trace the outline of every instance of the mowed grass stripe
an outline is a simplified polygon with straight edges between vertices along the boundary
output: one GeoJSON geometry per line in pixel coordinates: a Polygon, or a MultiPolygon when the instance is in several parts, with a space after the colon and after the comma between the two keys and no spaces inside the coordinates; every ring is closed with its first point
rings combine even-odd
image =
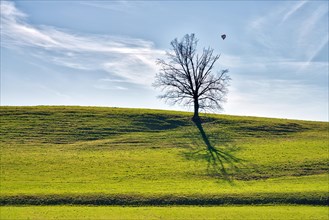
{"type": "Polygon", "coordinates": [[[102,194],[96,195],[26,195],[4,196],[0,197],[0,205],[70,205],[116,205],[139,206],[159,206],[166,205],[170,206],[175,205],[201,205],[205,206],[218,205],[233,205],[262,204],[282,204],[325,205],[329,205],[329,198],[328,200],[329,193],[318,192],[307,193],[306,191],[301,193],[259,193],[220,195],[163,195],[147,196],[130,194],[126,195],[114,194],[116,195],[106,195],[102,194]]]}
{"type": "Polygon", "coordinates": [[[295,220],[306,219],[327,220],[329,212],[328,207],[320,206],[234,206],[208,207],[190,206],[186,207],[182,206],[164,207],[140,207],[94,206],[43,206],[13,207],[7,206],[5,207],[0,207],[0,215],[1,219],[50,219],[71,219],[69,220],[78,219],[114,219],[118,220],[137,219],[187,219],[206,220],[213,219],[220,220],[224,219],[229,220],[273,220],[284,219],[295,220]]]}

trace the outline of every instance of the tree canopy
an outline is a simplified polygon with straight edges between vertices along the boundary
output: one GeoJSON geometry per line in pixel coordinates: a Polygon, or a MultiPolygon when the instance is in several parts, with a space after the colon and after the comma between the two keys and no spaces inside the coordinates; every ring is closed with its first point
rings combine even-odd
{"type": "Polygon", "coordinates": [[[154,85],[156,87],[160,87],[164,93],[159,97],[172,104],[181,104],[190,106],[194,105],[194,112],[193,121],[200,121],[199,114],[199,109],[204,109],[219,110],[223,108],[221,104],[227,100],[225,98],[227,93],[230,79],[227,69],[213,73],[214,65],[221,55],[214,55],[214,49],[210,48],[203,48],[202,54],[197,54],[196,51],[198,40],[195,36],[195,34],[187,34],[180,40],[174,39],[171,43],[172,50],[167,53],[167,60],[162,59],[158,59],[156,63],[160,66],[160,70],[156,77],[154,85]]]}

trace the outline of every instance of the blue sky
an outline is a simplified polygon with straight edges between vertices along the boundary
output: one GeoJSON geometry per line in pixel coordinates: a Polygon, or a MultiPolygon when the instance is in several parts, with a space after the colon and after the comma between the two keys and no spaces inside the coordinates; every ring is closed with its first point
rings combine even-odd
{"type": "Polygon", "coordinates": [[[76,1],[1,1],[1,105],[68,105],[101,106],[186,110],[193,110],[182,106],[170,106],[155,97],[162,93],[151,86],[158,69],[155,59],[164,58],[165,51],[170,50],[170,41],[189,33],[195,33],[199,40],[198,49],[210,46],[221,56],[215,68],[219,70],[228,68],[232,79],[227,102],[224,106],[224,114],[244,115],[328,121],[328,1],[76,1]],[[223,41],[219,36],[224,32],[228,37],[223,41]]]}

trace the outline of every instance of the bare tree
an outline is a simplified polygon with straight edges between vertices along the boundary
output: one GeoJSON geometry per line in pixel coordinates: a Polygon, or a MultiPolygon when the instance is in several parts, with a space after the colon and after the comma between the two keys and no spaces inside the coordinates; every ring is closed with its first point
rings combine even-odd
{"type": "Polygon", "coordinates": [[[160,66],[160,70],[156,77],[154,85],[157,88],[161,88],[164,94],[159,97],[172,104],[194,105],[194,114],[192,120],[195,122],[200,122],[199,109],[207,109],[218,110],[222,109],[222,103],[225,102],[225,97],[228,91],[228,87],[230,79],[228,75],[228,70],[223,70],[214,74],[212,72],[215,63],[219,59],[220,55],[213,55],[214,50],[209,47],[204,49],[201,55],[197,54],[196,50],[198,39],[196,39],[194,34],[186,34],[181,41],[175,39],[171,42],[172,50],[173,51],[167,52],[168,61],[159,58],[156,63],[160,66]]]}

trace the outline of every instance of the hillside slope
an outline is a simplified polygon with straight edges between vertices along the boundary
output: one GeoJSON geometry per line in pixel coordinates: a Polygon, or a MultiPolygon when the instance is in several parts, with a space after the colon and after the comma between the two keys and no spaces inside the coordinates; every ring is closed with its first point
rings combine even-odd
{"type": "Polygon", "coordinates": [[[203,115],[203,124],[198,126],[191,122],[191,113],[181,112],[138,109],[87,107],[1,107],[1,204],[172,204],[279,203],[328,204],[328,123],[278,119],[221,115],[203,115]]]}

